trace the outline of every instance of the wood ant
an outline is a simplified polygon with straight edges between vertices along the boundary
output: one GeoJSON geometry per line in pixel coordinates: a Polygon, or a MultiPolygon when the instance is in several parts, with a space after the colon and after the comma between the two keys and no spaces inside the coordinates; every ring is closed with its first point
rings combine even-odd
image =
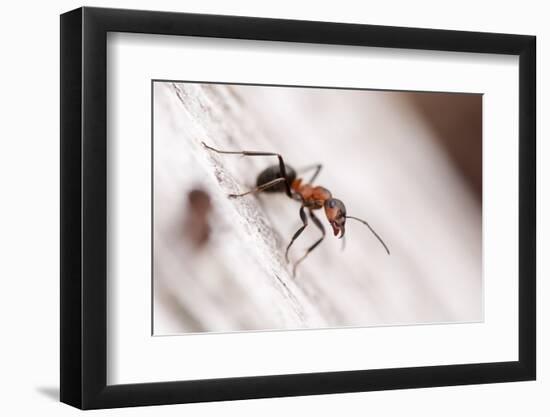
{"type": "Polygon", "coordinates": [[[329,190],[323,187],[312,185],[322,169],[322,164],[317,164],[307,167],[303,171],[315,170],[307,183],[297,176],[297,172],[290,166],[286,164],[280,154],[271,152],[241,151],[225,151],[216,149],[202,142],[204,147],[219,154],[231,154],[249,156],[274,156],[278,158],[278,164],[267,167],[258,175],[255,188],[240,194],[229,194],[228,197],[233,198],[243,197],[249,194],[261,192],[284,192],[288,197],[301,203],[299,214],[303,224],[294,234],[286,249],[285,256],[287,263],[289,262],[288,254],[291,246],[308,225],[308,218],[305,210],[307,209],[309,217],[323,235],[306,250],[305,254],[294,263],[293,270],[293,276],[295,276],[297,266],[323,241],[326,233],[323,225],[313,211],[323,208],[328,221],[332,228],[334,235],[343,238],[345,234],[345,224],[347,219],[352,219],[365,224],[383,246],[389,256],[390,251],[382,239],[366,221],[356,217],[347,215],[345,206],[341,200],[334,198],[329,190]]]}

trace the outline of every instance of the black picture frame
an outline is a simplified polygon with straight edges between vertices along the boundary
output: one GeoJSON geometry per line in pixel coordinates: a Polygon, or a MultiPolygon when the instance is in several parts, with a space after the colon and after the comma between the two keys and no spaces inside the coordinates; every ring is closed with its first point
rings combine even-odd
{"type": "Polygon", "coordinates": [[[84,7],[61,15],[61,306],[60,310],[61,330],[61,401],[82,409],[88,409],[336,393],[533,380],[536,376],[536,135],[535,128],[536,88],[536,38],[532,36],[288,20],[227,16],[95,8],[84,7]],[[329,44],[515,55],[519,56],[519,315],[519,361],[334,372],[264,376],[120,385],[106,384],[107,350],[106,336],[107,322],[107,185],[106,38],[108,32],[121,32],[329,44]]]}

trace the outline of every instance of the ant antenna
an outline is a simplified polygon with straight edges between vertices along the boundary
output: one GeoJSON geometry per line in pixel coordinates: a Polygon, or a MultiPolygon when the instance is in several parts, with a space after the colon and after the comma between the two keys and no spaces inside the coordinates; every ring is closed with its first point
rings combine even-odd
{"type": "Polygon", "coordinates": [[[347,220],[347,218],[348,218],[356,220],[362,223],[368,227],[369,229],[376,237],[384,247],[389,256],[390,254],[390,252],[388,248],[384,242],[381,238],[368,223],[364,220],[351,216],[345,216],[347,220]]]}

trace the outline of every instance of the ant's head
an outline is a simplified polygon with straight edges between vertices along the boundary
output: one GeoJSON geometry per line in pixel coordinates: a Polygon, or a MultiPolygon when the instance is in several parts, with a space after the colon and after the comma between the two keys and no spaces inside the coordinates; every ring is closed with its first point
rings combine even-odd
{"type": "Polygon", "coordinates": [[[336,237],[340,232],[339,239],[345,236],[345,227],[346,219],[353,219],[367,226],[383,246],[387,253],[390,254],[389,249],[380,237],[365,220],[352,216],[347,215],[345,206],[341,200],[330,198],[325,200],[324,207],[327,218],[333,229],[334,235],[336,237]]]}
{"type": "Polygon", "coordinates": [[[325,201],[324,205],[325,213],[329,222],[333,228],[334,236],[336,236],[340,233],[339,239],[343,237],[345,233],[346,211],[345,206],[341,200],[333,198],[330,198],[325,201]]]}

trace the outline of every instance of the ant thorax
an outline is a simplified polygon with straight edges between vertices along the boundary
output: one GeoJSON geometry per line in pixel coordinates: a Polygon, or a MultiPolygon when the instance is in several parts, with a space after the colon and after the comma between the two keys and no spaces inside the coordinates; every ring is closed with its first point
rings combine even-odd
{"type": "Polygon", "coordinates": [[[299,178],[292,182],[292,189],[298,194],[302,197],[303,205],[311,209],[319,209],[323,207],[326,200],[332,198],[330,191],[323,187],[319,186],[314,186],[310,184],[302,184],[302,179],[299,178]]]}

